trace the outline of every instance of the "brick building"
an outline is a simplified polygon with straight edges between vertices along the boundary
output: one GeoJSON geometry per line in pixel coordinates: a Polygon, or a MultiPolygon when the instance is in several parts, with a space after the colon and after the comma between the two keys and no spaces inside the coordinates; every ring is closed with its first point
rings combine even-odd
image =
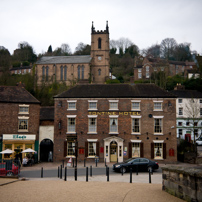
{"type": "Polygon", "coordinates": [[[154,58],[150,56],[146,57],[140,56],[139,57],[135,57],[134,70],[134,81],[141,80],[155,80],[156,74],[159,72],[164,72],[165,74],[165,76],[169,76],[180,75],[184,77],[185,78],[189,78],[188,75],[189,71],[191,70],[197,73],[197,70],[195,62],[191,62],[187,61],[183,62],[184,61],[168,61],[164,59],[158,58],[154,58]]]}
{"type": "Polygon", "coordinates": [[[97,155],[101,161],[114,162],[118,161],[121,162],[125,159],[132,157],[145,157],[151,159],[159,160],[165,162],[172,162],[177,161],[177,142],[175,126],[176,124],[176,97],[153,84],[139,84],[135,85],[123,84],[104,85],[100,84],[93,84],[89,85],[78,85],[54,97],[55,103],[54,134],[54,160],[57,161],[71,157],[75,158],[75,152],[78,151],[78,160],[88,159],[87,161],[93,160],[97,155]]]}
{"type": "Polygon", "coordinates": [[[106,26],[106,30],[102,31],[95,31],[94,25],[92,23],[91,34],[91,55],[69,56],[44,56],[36,62],[36,73],[37,85],[40,86],[44,83],[51,83],[55,81],[60,82],[64,82],[68,85],[80,81],[90,83],[88,82],[97,83],[104,83],[109,76],[109,28],[107,22],[106,26]]]}
{"type": "MultiPolygon", "coordinates": [[[[14,158],[16,154],[19,154],[21,161],[24,155],[20,152],[25,149],[30,148],[38,151],[39,129],[39,120],[40,106],[40,102],[27,91],[24,87],[20,86],[0,86],[0,128],[0,135],[1,139],[0,144],[0,150],[11,149],[16,152],[11,155],[2,155],[1,157],[5,159],[8,158],[14,158]]],[[[35,156],[36,160],[38,159],[37,153],[35,156]]]]}

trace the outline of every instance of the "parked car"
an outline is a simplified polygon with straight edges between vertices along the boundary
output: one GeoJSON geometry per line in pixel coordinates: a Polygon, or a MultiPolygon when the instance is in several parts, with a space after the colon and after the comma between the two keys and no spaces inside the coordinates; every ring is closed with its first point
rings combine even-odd
{"type": "Polygon", "coordinates": [[[197,146],[202,145],[202,137],[199,137],[196,141],[196,145],[199,145],[197,146]]]}
{"type": "Polygon", "coordinates": [[[18,175],[19,172],[20,174],[20,170],[18,166],[16,165],[18,164],[13,163],[10,165],[6,164],[6,162],[2,162],[4,163],[0,163],[0,176],[9,176],[18,175]],[[11,167],[12,165],[12,169],[11,167]]]}
{"type": "Polygon", "coordinates": [[[126,161],[121,163],[117,163],[113,165],[113,170],[116,171],[122,172],[124,173],[131,170],[129,169],[132,168],[132,171],[136,171],[137,168],[139,172],[140,171],[152,171],[150,172],[154,171],[154,170],[159,168],[159,166],[157,162],[149,160],[150,159],[144,158],[131,158],[127,160],[126,161]]]}

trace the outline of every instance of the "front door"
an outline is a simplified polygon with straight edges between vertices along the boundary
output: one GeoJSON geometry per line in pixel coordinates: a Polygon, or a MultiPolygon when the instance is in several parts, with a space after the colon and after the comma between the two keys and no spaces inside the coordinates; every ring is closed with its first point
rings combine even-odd
{"type": "Polygon", "coordinates": [[[113,162],[117,162],[117,156],[118,158],[117,151],[118,153],[117,148],[117,144],[114,140],[112,143],[111,141],[110,148],[110,161],[113,162]]]}

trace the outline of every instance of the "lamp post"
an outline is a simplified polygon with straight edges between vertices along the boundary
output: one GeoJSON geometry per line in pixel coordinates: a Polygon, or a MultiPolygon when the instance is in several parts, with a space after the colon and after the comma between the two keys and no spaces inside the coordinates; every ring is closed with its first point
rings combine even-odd
{"type": "Polygon", "coordinates": [[[78,151],[78,147],[77,134],[76,135],[76,139],[74,140],[75,144],[75,155],[76,159],[75,166],[75,181],[77,181],[77,161],[78,151]]]}

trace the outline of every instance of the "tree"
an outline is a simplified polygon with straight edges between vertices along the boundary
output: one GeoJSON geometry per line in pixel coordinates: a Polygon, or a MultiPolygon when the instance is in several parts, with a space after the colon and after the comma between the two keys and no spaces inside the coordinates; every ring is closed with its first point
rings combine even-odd
{"type": "Polygon", "coordinates": [[[0,71],[8,71],[11,64],[11,59],[10,52],[5,47],[1,46],[0,47],[0,71]]]}
{"type": "Polygon", "coordinates": [[[71,55],[71,50],[68,44],[64,44],[64,42],[61,46],[61,47],[56,48],[53,53],[54,56],[66,56],[71,55]]]}
{"type": "Polygon", "coordinates": [[[52,54],[52,47],[51,44],[48,48],[48,49],[47,53],[50,54],[52,54]]]}
{"type": "Polygon", "coordinates": [[[146,56],[150,56],[150,55],[154,57],[155,58],[161,57],[160,56],[160,45],[156,44],[157,45],[152,45],[152,46],[148,48],[143,50],[143,54],[146,56]]]}
{"type": "Polygon", "coordinates": [[[175,59],[174,58],[174,52],[177,45],[177,43],[175,39],[173,38],[167,38],[163,40],[162,41],[160,45],[161,55],[161,56],[166,59],[171,60],[175,59]]]}
{"type": "Polygon", "coordinates": [[[192,56],[190,48],[190,43],[182,43],[180,44],[175,47],[174,54],[174,59],[177,61],[186,61],[186,60],[190,61],[192,60],[192,56]]]}
{"type": "Polygon", "coordinates": [[[137,46],[134,44],[125,49],[125,54],[128,53],[129,53],[132,58],[134,58],[134,57],[139,55],[139,50],[138,46],[137,46]]]}
{"type": "Polygon", "coordinates": [[[81,42],[80,42],[75,49],[74,55],[90,55],[91,53],[91,46],[87,44],[85,44],[81,42]]]}

